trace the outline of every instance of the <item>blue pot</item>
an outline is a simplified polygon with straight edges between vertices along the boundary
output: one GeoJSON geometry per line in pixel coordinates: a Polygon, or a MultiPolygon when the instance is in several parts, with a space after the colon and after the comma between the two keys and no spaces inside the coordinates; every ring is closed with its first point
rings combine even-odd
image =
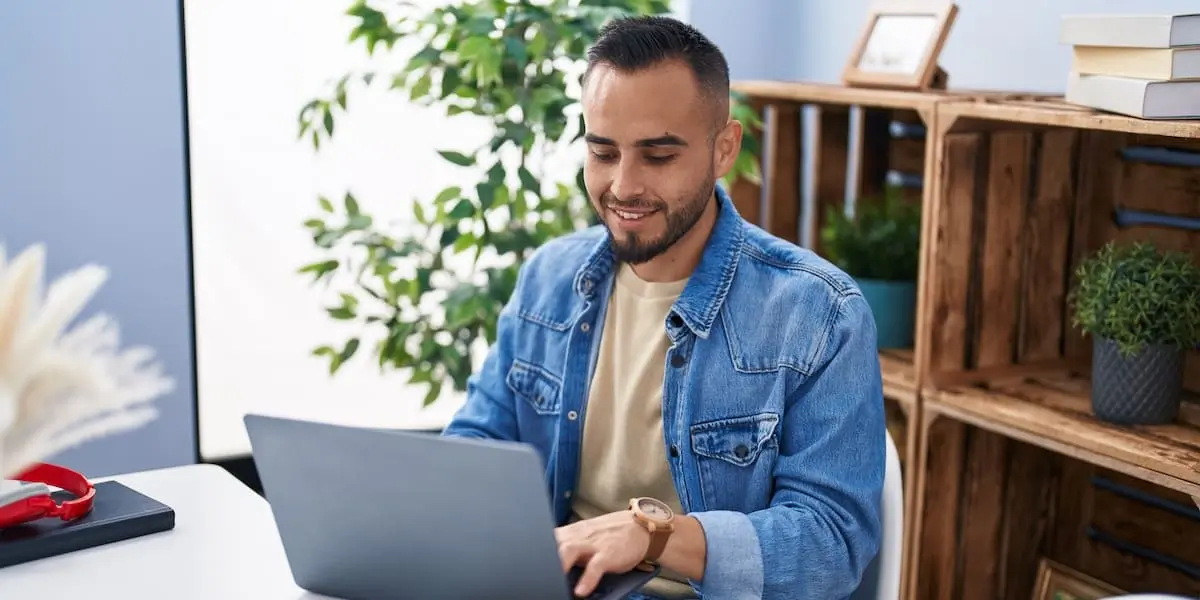
{"type": "Polygon", "coordinates": [[[873,313],[877,330],[879,348],[912,348],[914,341],[916,298],[916,283],[912,281],[890,281],[856,278],[857,283],[873,313]]]}

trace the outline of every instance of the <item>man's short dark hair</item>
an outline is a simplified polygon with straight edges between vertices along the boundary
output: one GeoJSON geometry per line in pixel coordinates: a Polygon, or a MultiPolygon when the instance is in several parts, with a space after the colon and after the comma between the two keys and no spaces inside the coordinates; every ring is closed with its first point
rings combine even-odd
{"type": "Polygon", "coordinates": [[[728,106],[730,85],[728,64],[720,49],[695,28],[674,18],[662,16],[641,16],[612,20],[601,29],[597,40],[587,53],[588,73],[598,64],[606,64],[618,71],[630,73],[649,68],[670,60],[680,60],[690,68],[703,94],[723,108],[728,106]]]}

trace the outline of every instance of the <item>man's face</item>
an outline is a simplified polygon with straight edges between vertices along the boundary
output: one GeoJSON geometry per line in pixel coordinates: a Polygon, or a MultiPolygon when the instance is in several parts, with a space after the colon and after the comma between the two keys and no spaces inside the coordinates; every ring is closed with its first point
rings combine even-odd
{"type": "Polygon", "coordinates": [[[713,197],[715,180],[727,173],[737,152],[727,159],[725,155],[740,144],[740,130],[735,122],[727,126],[724,118],[717,120],[712,105],[702,96],[695,78],[685,64],[671,61],[634,73],[621,73],[602,63],[595,66],[589,75],[582,99],[588,148],[584,177],[592,205],[610,232],[617,260],[638,265],[659,256],[687,234],[702,216],[713,197]]]}

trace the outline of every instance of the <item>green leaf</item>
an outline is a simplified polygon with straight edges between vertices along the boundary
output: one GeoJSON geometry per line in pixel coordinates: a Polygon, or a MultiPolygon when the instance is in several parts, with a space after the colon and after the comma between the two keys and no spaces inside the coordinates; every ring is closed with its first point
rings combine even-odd
{"type": "Polygon", "coordinates": [[[429,72],[426,72],[419,77],[410,90],[410,99],[416,101],[428,95],[432,87],[432,78],[429,72]]]}
{"type": "Polygon", "coordinates": [[[334,209],[332,204],[328,198],[321,196],[319,199],[319,204],[322,210],[328,213],[332,213],[334,209]]]}
{"type": "Polygon", "coordinates": [[[318,278],[337,269],[339,265],[339,261],[335,260],[326,260],[309,264],[302,267],[297,271],[300,273],[314,273],[318,278]]]}
{"type": "Polygon", "coordinates": [[[355,197],[351,193],[347,192],[344,198],[344,204],[347,215],[352,216],[360,214],[360,207],[355,197]]]}
{"type": "Polygon", "coordinates": [[[459,236],[455,241],[453,245],[453,251],[457,253],[461,252],[475,245],[477,240],[473,233],[468,232],[459,236]]]}
{"type": "Polygon", "coordinates": [[[339,355],[342,363],[344,363],[354,356],[360,345],[360,340],[357,338],[350,338],[345,344],[339,355]]]}
{"type": "Polygon", "coordinates": [[[518,169],[518,176],[523,188],[535,194],[540,196],[541,192],[541,187],[540,183],[536,178],[526,167],[522,165],[518,169]]]}
{"type": "Polygon", "coordinates": [[[482,182],[476,185],[476,192],[482,210],[486,210],[492,206],[496,197],[496,189],[495,185],[489,182],[482,182]]]}
{"type": "Polygon", "coordinates": [[[476,164],[474,158],[459,152],[439,150],[438,154],[448,161],[459,166],[472,166],[476,164]]]}
{"type": "Polygon", "coordinates": [[[413,209],[414,215],[419,224],[425,225],[429,225],[422,203],[418,201],[413,201],[413,209]]]}
{"type": "Polygon", "coordinates": [[[469,200],[463,199],[458,202],[448,214],[448,217],[454,220],[459,220],[468,218],[474,215],[475,212],[475,208],[469,200]]]}
{"type": "Polygon", "coordinates": [[[458,186],[451,186],[442,190],[434,199],[434,204],[439,205],[461,197],[462,193],[462,188],[458,186]]]}
{"type": "Polygon", "coordinates": [[[427,407],[435,403],[438,399],[440,397],[442,385],[440,381],[430,381],[430,386],[423,400],[423,407],[427,407]]]}
{"type": "Polygon", "coordinates": [[[369,215],[357,214],[348,219],[347,228],[353,230],[361,230],[369,228],[372,224],[373,220],[369,215]]]}
{"type": "Polygon", "coordinates": [[[323,124],[328,136],[332,136],[334,129],[334,118],[331,112],[327,109],[324,115],[323,120],[323,124]]]}

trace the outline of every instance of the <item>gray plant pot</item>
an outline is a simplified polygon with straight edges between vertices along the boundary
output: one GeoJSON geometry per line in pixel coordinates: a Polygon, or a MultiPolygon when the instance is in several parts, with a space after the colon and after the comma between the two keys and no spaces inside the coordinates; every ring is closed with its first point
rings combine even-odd
{"type": "Polygon", "coordinates": [[[1150,346],[1129,358],[1123,357],[1114,341],[1093,335],[1092,382],[1091,398],[1094,412],[1098,418],[1112,423],[1132,425],[1154,425],[1174,422],[1178,415],[1182,391],[1185,353],[1174,347],[1162,345],[1150,346]]]}

